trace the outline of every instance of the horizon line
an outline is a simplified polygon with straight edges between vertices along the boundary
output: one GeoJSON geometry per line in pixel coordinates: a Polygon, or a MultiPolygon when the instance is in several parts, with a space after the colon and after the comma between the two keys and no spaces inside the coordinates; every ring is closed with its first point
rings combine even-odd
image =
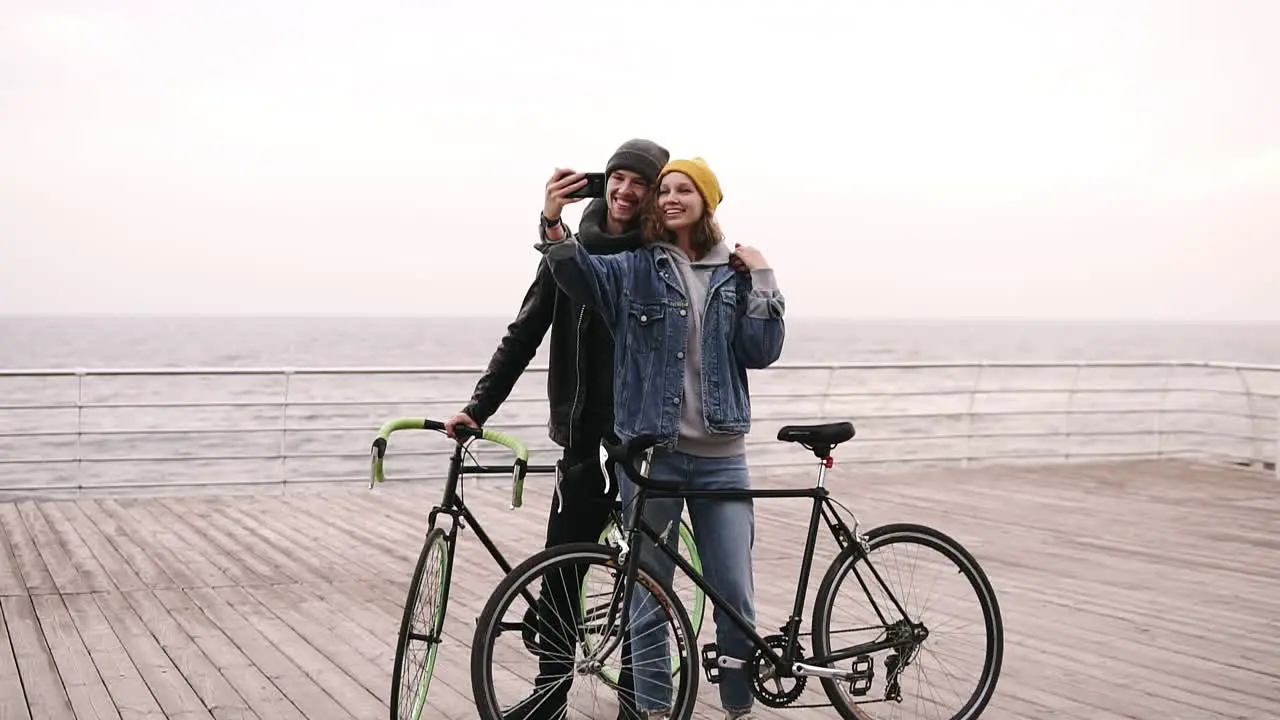
{"type": "MultiPolygon", "coordinates": [[[[235,320],[487,320],[511,322],[515,315],[503,314],[342,313],[309,313],[165,312],[78,312],[16,313],[0,311],[0,320],[108,320],[112,319],[235,320]]],[[[883,324],[887,323],[948,324],[979,323],[1082,324],[1227,325],[1246,325],[1271,326],[1280,325],[1280,319],[1207,318],[1195,319],[1129,316],[1096,317],[1084,316],[892,316],[846,316],[817,314],[787,315],[786,320],[883,324]]]]}

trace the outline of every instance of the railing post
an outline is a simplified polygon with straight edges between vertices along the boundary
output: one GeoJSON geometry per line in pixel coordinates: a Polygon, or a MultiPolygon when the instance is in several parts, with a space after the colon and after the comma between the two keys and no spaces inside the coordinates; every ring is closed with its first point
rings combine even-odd
{"type": "Polygon", "coordinates": [[[1174,364],[1171,363],[1166,365],[1166,370],[1161,390],[1158,401],[1158,408],[1155,417],[1154,426],[1156,450],[1156,455],[1157,459],[1163,458],[1163,442],[1162,421],[1166,406],[1171,376],[1175,368],[1174,364]]]}
{"type": "Polygon", "coordinates": [[[978,365],[973,384],[970,389],[967,408],[965,415],[965,452],[961,460],[961,468],[968,468],[972,455],[972,445],[973,433],[972,426],[974,410],[976,403],[976,394],[980,388],[986,363],[982,361],[978,365]]]}
{"type": "Polygon", "coordinates": [[[1063,423],[1064,447],[1064,462],[1069,462],[1071,454],[1071,419],[1074,413],[1074,398],[1075,392],[1078,386],[1078,380],[1084,365],[1082,361],[1076,361],[1075,367],[1072,381],[1068,391],[1067,401],[1064,408],[1063,423]]]}
{"type": "Polygon", "coordinates": [[[1256,404],[1256,399],[1250,385],[1241,369],[1236,366],[1235,373],[1245,394],[1247,410],[1249,417],[1250,451],[1249,466],[1254,467],[1264,463],[1260,444],[1262,440],[1261,428],[1259,427],[1260,411],[1256,404]]]}
{"type": "Polygon", "coordinates": [[[280,479],[282,493],[287,485],[287,432],[290,389],[290,381],[293,370],[285,368],[283,372],[284,387],[280,409],[280,479]]]}
{"type": "Polygon", "coordinates": [[[75,438],[76,448],[76,456],[75,483],[77,495],[81,493],[83,488],[82,457],[82,423],[83,401],[83,382],[85,374],[85,370],[77,370],[76,375],[76,434],[75,438]]]}
{"type": "Polygon", "coordinates": [[[827,418],[827,406],[830,396],[831,390],[838,365],[834,364],[829,368],[819,412],[819,422],[825,422],[827,418]]]}

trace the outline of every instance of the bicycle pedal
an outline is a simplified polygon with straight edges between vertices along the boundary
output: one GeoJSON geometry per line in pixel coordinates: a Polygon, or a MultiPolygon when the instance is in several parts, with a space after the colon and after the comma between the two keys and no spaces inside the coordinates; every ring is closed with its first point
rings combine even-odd
{"type": "Polygon", "coordinates": [[[860,697],[866,695],[870,690],[875,673],[873,660],[867,655],[861,655],[854,658],[852,669],[852,676],[849,680],[849,691],[851,695],[860,697]]]}
{"type": "Polygon", "coordinates": [[[713,642],[702,646],[701,651],[702,664],[707,681],[712,684],[718,684],[720,680],[720,666],[718,660],[720,655],[717,644],[713,642]]]}

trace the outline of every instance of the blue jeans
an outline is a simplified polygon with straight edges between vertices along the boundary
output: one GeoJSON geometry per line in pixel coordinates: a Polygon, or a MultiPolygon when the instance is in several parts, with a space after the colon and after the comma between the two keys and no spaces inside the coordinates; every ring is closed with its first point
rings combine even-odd
{"type": "MultiPolygon", "coordinates": [[[[754,513],[753,500],[689,499],[690,518],[706,580],[752,625],[755,620],[752,550],[754,539],[754,513]]],[[[671,703],[671,661],[663,614],[648,591],[637,585],[632,603],[631,632],[637,706],[646,709],[668,708],[671,703]]],[[[681,481],[688,489],[750,489],[750,480],[745,455],[723,458],[697,457],[658,448],[654,452],[648,477],[661,481],[681,481]]],[[[645,498],[645,519],[659,534],[671,523],[667,544],[674,550],[678,547],[678,526],[685,501],[680,498],[645,498]]],[[[739,711],[751,709],[754,700],[745,668],[720,668],[719,696],[724,710],[739,711]]],[[[751,641],[718,606],[714,611],[717,644],[721,655],[745,661],[755,652],[751,641]]],[[[650,540],[638,540],[641,560],[668,584],[673,579],[675,566],[650,540]]],[[[632,503],[638,489],[619,468],[620,488],[629,517],[635,512],[632,503]]],[[[696,646],[688,660],[699,673],[702,660],[696,646]]]]}

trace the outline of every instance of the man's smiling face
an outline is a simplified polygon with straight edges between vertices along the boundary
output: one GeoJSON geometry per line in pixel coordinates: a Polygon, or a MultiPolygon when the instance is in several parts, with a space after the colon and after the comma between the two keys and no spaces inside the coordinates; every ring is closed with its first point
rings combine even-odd
{"type": "Polygon", "coordinates": [[[605,192],[609,218],[620,226],[625,226],[637,217],[642,203],[650,189],[646,180],[636,172],[624,169],[619,169],[612,172],[608,178],[605,192]]]}

